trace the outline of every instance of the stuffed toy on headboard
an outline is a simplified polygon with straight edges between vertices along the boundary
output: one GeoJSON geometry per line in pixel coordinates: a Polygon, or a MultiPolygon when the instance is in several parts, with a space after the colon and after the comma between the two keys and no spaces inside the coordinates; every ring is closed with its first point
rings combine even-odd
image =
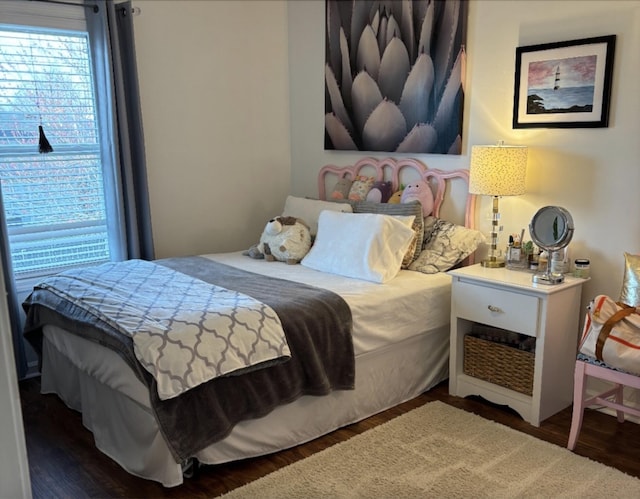
{"type": "Polygon", "coordinates": [[[347,178],[340,178],[336,184],[330,196],[331,199],[338,200],[346,200],[348,197],[350,189],[352,185],[352,180],[347,178]]]}
{"type": "Polygon", "coordinates": [[[432,190],[427,182],[421,180],[419,181],[411,182],[402,191],[400,203],[408,203],[414,201],[418,201],[421,203],[423,210],[423,216],[428,216],[433,212],[434,204],[434,199],[432,190]]]}
{"type": "Polygon", "coordinates": [[[366,201],[380,203],[387,203],[392,194],[393,185],[391,181],[375,181],[371,189],[367,194],[366,201]]]}

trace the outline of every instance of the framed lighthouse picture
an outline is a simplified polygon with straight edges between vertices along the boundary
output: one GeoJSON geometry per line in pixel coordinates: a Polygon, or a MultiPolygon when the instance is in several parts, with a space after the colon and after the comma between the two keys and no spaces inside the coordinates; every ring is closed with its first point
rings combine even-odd
{"type": "Polygon", "coordinates": [[[513,128],[595,128],[608,126],[614,55],[616,35],[598,37],[520,47],[516,48],[513,128]]]}

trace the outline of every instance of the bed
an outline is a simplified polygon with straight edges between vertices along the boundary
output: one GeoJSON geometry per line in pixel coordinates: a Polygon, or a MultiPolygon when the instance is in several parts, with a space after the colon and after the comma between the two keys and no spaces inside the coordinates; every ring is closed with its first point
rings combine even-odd
{"type": "MultiPolygon", "coordinates": [[[[27,328],[27,338],[41,350],[42,393],[57,394],[69,407],[82,413],[84,425],[93,433],[96,447],[133,475],[159,482],[168,487],[180,485],[192,463],[217,464],[271,453],[300,444],[414,398],[448,377],[450,302],[451,278],[444,272],[427,273],[406,269],[400,270],[383,283],[326,272],[305,266],[248,258],[245,250],[231,253],[200,255],[187,262],[200,268],[204,261],[238,274],[237,281],[245,282],[245,272],[328,292],[347,305],[350,313],[349,335],[352,345],[330,353],[330,358],[348,353],[353,359],[351,386],[348,373],[335,378],[327,389],[286,395],[250,418],[234,422],[203,448],[187,448],[187,455],[177,455],[169,441],[154,404],[155,394],[134,370],[129,359],[106,341],[78,335],[78,325],[37,317],[27,328]]],[[[329,165],[322,168],[318,177],[319,200],[308,200],[309,210],[327,213],[320,208],[341,179],[373,178],[378,182],[390,182],[393,191],[408,181],[425,181],[433,191],[434,205],[431,219],[440,220],[446,210],[452,226],[476,234],[473,249],[467,248],[460,266],[473,262],[473,251],[481,240],[479,233],[473,229],[475,197],[467,193],[468,173],[465,169],[446,172],[428,169],[421,161],[365,158],[353,165],[344,167],[329,165]]],[[[244,393],[247,389],[241,380],[288,365],[290,360],[264,369],[221,377],[232,394],[235,386],[244,393]]],[[[305,204],[304,199],[289,196],[284,211],[291,211],[296,203],[305,204]]],[[[194,426],[207,426],[207,416],[200,416],[190,423],[194,426]]],[[[316,243],[320,244],[323,228],[321,220],[317,230],[316,243]]],[[[271,393],[273,386],[266,384],[254,390],[271,393]]],[[[167,267],[184,263],[172,259],[167,267]]],[[[188,391],[192,394],[210,381],[188,391]]],[[[32,302],[26,307],[31,310],[39,306],[32,302]]],[[[352,207],[354,203],[332,203],[352,207]]],[[[182,396],[173,396],[172,401],[180,401],[182,396]]],[[[415,254],[422,248],[422,237],[415,254]]],[[[455,237],[446,238],[452,245],[455,237]]]]}

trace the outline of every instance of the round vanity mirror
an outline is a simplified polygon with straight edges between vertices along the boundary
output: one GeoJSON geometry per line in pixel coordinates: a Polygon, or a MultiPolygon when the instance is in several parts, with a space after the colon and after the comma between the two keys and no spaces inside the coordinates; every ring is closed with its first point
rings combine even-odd
{"type": "Polygon", "coordinates": [[[564,208],[557,206],[546,206],[539,209],[532,219],[529,228],[531,237],[535,244],[548,252],[548,265],[546,271],[533,275],[533,282],[548,284],[557,284],[564,281],[564,276],[550,271],[551,263],[553,256],[553,252],[563,249],[569,244],[573,236],[574,229],[573,220],[569,212],[564,208]]]}

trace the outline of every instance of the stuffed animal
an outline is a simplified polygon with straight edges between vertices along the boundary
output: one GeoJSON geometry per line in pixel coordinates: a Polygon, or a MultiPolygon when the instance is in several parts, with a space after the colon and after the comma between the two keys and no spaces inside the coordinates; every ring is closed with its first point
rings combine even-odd
{"type": "Polygon", "coordinates": [[[400,189],[393,193],[388,200],[387,203],[392,204],[399,204],[401,201],[402,194],[404,187],[402,186],[401,185],[400,189]]]}
{"type": "Polygon", "coordinates": [[[340,178],[336,184],[330,196],[331,199],[340,200],[347,200],[349,192],[352,185],[352,180],[347,178],[340,178]]]}
{"type": "Polygon", "coordinates": [[[300,262],[310,249],[311,245],[311,239],[309,227],[300,218],[279,216],[270,220],[266,225],[260,239],[258,245],[252,247],[246,254],[253,258],[263,258],[268,261],[282,261],[288,264],[295,264],[300,262]]]}
{"type": "Polygon", "coordinates": [[[364,201],[368,193],[371,189],[375,181],[375,177],[363,176],[364,175],[359,175],[354,178],[348,195],[348,199],[352,201],[364,201]]]}
{"type": "Polygon", "coordinates": [[[408,203],[414,201],[418,201],[421,203],[423,211],[423,216],[428,216],[432,213],[434,205],[433,193],[428,183],[421,180],[419,181],[413,182],[407,185],[403,191],[401,197],[401,203],[408,203]]]}
{"type": "Polygon", "coordinates": [[[375,181],[371,189],[367,194],[366,201],[380,203],[386,203],[391,196],[392,192],[392,185],[391,181],[375,181]]]}

